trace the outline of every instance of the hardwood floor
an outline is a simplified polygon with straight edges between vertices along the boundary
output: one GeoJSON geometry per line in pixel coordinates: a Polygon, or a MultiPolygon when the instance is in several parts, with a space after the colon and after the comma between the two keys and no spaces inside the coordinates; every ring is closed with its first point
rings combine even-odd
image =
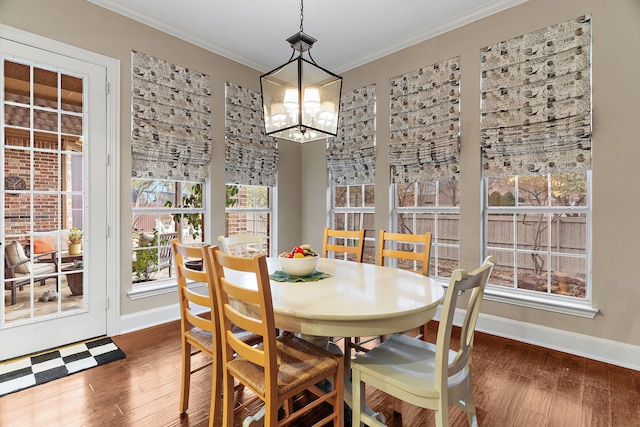
{"type": "MultiPolygon", "coordinates": [[[[0,398],[0,426],[173,426],[207,426],[208,422],[210,368],[204,369],[192,376],[191,400],[188,413],[181,417],[178,412],[180,381],[180,350],[178,322],[171,323],[112,338],[126,354],[128,358],[0,398]]],[[[492,427],[517,426],[535,427],[540,426],[560,427],[607,426],[623,427],[640,425],[640,372],[477,332],[474,349],[473,382],[479,425],[492,427]]],[[[403,404],[402,415],[393,415],[393,399],[380,392],[368,391],[368,404],[383,413],[392,427],[435,426],[432,412],[403,404]]],[[[250,393],[245,392],[238,398],[244,405],[237,410],[241,418],[258,410],[258,403],[250,400],[250,393]]],[[[464,414],[456,408],[449,408],[451,426],[467,426],[464,414]]],[[[434,336],[437,326],[434,322],[428,332],[434,336]]],[[[303,424],[310,425],[311,415],[303,424]]]]}

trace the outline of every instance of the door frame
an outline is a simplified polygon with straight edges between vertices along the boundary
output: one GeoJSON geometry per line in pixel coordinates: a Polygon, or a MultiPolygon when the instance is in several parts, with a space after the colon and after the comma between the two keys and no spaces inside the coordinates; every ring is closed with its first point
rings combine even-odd
{"type": "Polygon", "coordinates": [[[106,332],[109,337],[120,333],[120,289],[119,285],[120,259],[119,255],[120,239],[120,204],[119,189],[120,167],[120,123],[119,119],[120,101],[120,60],[21,30],[0,23],[0,38],[42,49],[82,61],[95,64],[105,68],[107,81],[105,82],[106,100],[106,131],[105,140],[106,144],[107,186],[107,223],[105,232],[106,244],[106,285],[107,289],[106,314],[106,332]]]}

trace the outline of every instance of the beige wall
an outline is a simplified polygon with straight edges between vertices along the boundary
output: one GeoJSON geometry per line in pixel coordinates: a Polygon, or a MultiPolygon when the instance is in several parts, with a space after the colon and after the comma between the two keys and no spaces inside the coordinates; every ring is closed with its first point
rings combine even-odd
{"type": "MultiPolygon", "coordinates": [[[[593,305],[601,311],[593,320],[495,302],[485,301],[482,312],[490,314],[640,346],[640,320],[636,306],[640,298],[640,287],[634,273],[639,255],[640,227],[635,219],[640,211],[640,168],[637,164],[640,157],[640,54],[640,2],[636,0],[530,0],[523,4],[344,73],[344,91],[376,83],[377,97],[376,227],[388,227],[389,198],[388,193],[389,184],[387,156],[389,112],[389,78],[459,55],[461,59],[461,265],[469,269],[479,264],[482,258],[480,177],[481,169],[479,119],[479,52],[482,47],[589,13],[593,16],[593,263],[593,305]]],[[[323,150],[316,146],[304,147],[302,169],[307,197],[303,198],[303,212],[307,213],[302,232],[303,239],[319,246],[322,240],[319,230],[326,224],[325,209],[317,209],[318,198],[311,196],[325,192],[326,171],[323,180],[305,175],[318,172],[316,167],[306,167],[317,162],[323,150]]]]}
{"type": "MultiPolygon", "coordinates": [[[[131,129],[130,106],[130,52],[136,50],[208,74],[212,82],[212,110],[213,160],[211,168],[212,196],[208,206],[212,213],[211,224],[205,225],[207,240],[211,241],[224,232],[225,219],[224,156],[224,83],[229,81],[253,90],[259,90],[259,72],[104,9],[82,0],[0,0],[0,23],[105,55],[120,60],[120,124],[121,128],[120,137],[121,246],[120,250],[122,266],[130,265],[131,254],[130,237],[131,210],[130,205],[130,135],[131,129]]],[[[280,147],[283,166],[279,175],[280,186],[279,209],[283,216],[278,219],[285,225],[278,227],[285,232],[282,238],[289,247],[299,240],[300,226],[300,205],[298,196],[300,192],[299,167],[300,149],[298,145],[283,143],[280,147]]],[[[120,275],[121,316],[177,303],[176,293],[133,301],[127,295],[131,288],[131,272],[124,267],[120,275]]]]}
{"type": "MultiPolygon", "coordinates": [[[[640,207],[640,168],[636,165],[640,152],[640,83],[637,77],[640,61],[640,0],[531,0],[521,5],[344,73],[344,89],[348,91],[372,83],[377,86],[376,228],[388,228],[389,205],[387,152],[389,113],[388,78],[459,55],[462,59],[461,114],[461,263],[468,268],[477,265],[482,255],[480,225],[479,84],[479,51],[482,47],[588,13],[593,14],[593,274],[594,304],[602,312],[594,319],[586,319],[487,301],[482,310],[490,314],[640,346],[640,317],[635,314],[640,288],[633,276],[640,230],[634,220],[640,207]]],[[[214,196],[209,205],[213,213],[209,228],[211,237],[224,232],[224,82],[228,81],[259,91],[258,72],[80,0],[0,0],[0,22],[18,28],[119,59],[121,63],[121,214],[121,264],[126,265],[130,256],[128,225],[131,219],[129,204],[130,136],[130,50],[138,50],[211,75],[213,88],[213,120],[214,158],[211,170],[214,196]]],[[[302,241],[321,247],[321,229],[326,225],[326,173],[322,143],[308,144],[302,147],[283,141],[278,179],[278,252],[302,241]]],[[[122,315],[175,303],[175,294],[135,301],[130,301],[126,294],[130,288],[130,272],[121,271],[122,315]]]]}

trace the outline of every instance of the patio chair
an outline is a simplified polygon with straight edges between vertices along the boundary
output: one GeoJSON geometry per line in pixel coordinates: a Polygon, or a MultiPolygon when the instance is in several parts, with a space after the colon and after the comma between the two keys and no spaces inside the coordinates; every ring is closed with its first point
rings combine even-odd
{"type": "Polygon", "coordinates": [[[266,247],[263,236],[255,234],[242,233],[225,237],[221,235],[218,238],[221,248],[224,253],[236,256],[248,257],[252,257],[259,254],[264,254],[266,247]]]}
{"type": "Polygon", "coordinates": [[[57,251],[52,251],[36,254],[32,254],[31,258],[27,256],[23,247],[18,241],[10,241],[6,243],[4,250],[5,266],[5,283],[4,288],[11,291],[11,306],[17,303],[17,290],[23,290],[25,285],[30,285],[32,276],[34,283],[40,282],[41,286],[45,285],[48,279],[56,279],[56,290],[58,283],[58,276],[57,251]]]}
{"type": "Polygon", "coordinates": [[[169,277],[172,277],[172,268],[173,264],[172,257],[172,248],[171,244],[172,240],[177,239],[177,232],[169,232],[167,233],[160,233],[158,239],[159,270],[160,271],[164,269],[168,268],[169,277]]]}

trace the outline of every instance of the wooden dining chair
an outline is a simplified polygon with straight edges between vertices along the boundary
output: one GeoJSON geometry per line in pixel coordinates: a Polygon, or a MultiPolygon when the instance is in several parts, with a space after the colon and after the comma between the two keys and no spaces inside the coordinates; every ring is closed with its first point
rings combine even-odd
{"type": "Polygon", "coordinates": [[[265,254],[266,245],[263,236],[255,234],[242,233],[229,236],[220,235],[218,238],[222,251],[228,254],[245,257],[252,257],[258,254],[265,254]]]}
{"type": "MultiPolygon", "coordinates": [[[[379,234],[377,256],[376,260],[378,265],[383,266],[386,264],[395,266],[417,272],[428,277],[430,263],[431,244],[432,236],[430,232],[419,234],[391,233],[381,230],[379,234]],[[395,260],[395,264],[390,263],[391,260],[395,260]]],[[[358,352],[365,352],[369,350],[365,345],[375,340],[382,342],[385,340],[385,336],[361,338],[359,337],[345,338],[345,351],[351,352],[351,348],[358,352]]],[[[426,339],[425,329],[427,325],[421,325],[419,329],[419,337],[426,339]]]]}
{"type": "MultiPolygon", "coordinates": [[[[377,264],[381,266],[385,265],[385,259],[389,265],[391,260],[395,260],[397,267],[411,270],[419,273],[425,276],[429,276],[432,241],[432,236],[431,232],[427,232],[420,234],[396,233],[392,233],[381,230],[379,234],[377,256],[377,264]]],[[[426,340],[425,329],[427,325],[421,325],[419,331],[419,336],[426,340]]],[[[382,342],[385,337],[380,337],[382,342]]]]}
{"type": "Polygon", "coordinates": [[[470,359],[475,329],[486,283],[496,262],[493,256],[486,258],[481,267],[470,273],[464,270],[453,271],[446,294],[439,325],[436,345],[415,339],[403,334],[393,334],[388,340],[366,353],[359,355],[351,362],[353,390],[352,427],[359,427],[361,422],[371,427],[383,425],[376,419],[362,411],[365,400],[365,385],[379,389],[394,397],[416,406],[435,410],[436,425],[440,427],[448,426],[448,406],[457,405],[465,411],[470,425],[477,425],[472,393],[471,370],[470,359]],[[459,350],[452,350],[450,345],[454,314],[459,294],[470,291],[460,337],[459,350]]]}
{"type": "Polygon", "coordinates": [[[355,231],[339,230],[324,228],[324,234],[322,252],[322,257],[326,258],[331,251],[335,258],[335,253],[343,253],[347,254],[347,258],[356,262],[362,262],[365,238],[365,229],[355,231]]]}
{"type": "Polygon", "coordinates": [[[395,259],[398,267],[407,269],[418,272],[425,276],[429,276],[430,261],[432,241],[432,234],[428,232],[420,234],[396,233],[387,232],[384,230],[380,230],[378,242],[377,261],[377,265],[385,265],[385,261],[389,264],[389,260],[395,259]]]}
{"type": "Polygon", "coordinates": [[[325,402],[332,406],[333,412],[314,425],[324,425],[330,423],[337,426],[343,424],[344,374],[342,357],[289,334],[276,335],[276,331],[270,282],[265,255],[259,255],[253,258],[241,258],[225,254],[217,247],[209,247],[207,251],[207,265],[214,277],[221,326],[224,393],[223,426],[234,427],[234,379],[242,383],[264,402],[264,425],[268,427],[285,425],[303,417],[305,413],[325,402]],[[263,340],[261,345],[252,347],[237,338],[230,330],[233,324],[261,336],[263,340]],[[316,397],[301,408],[293,409],[292,398],[306,390],[316,397]],[[330,379],[333,385],[328,392],[318,387],[324,379],[330,379]],[[278,420],[279,408],[284,405],[285,419],[278,420]],[[236,274],[243,276],[241,281],[234,280],[236,274]]]}
{"type": "MultiPolygon", "coordinates": [[[[212,389],[209,425],[218,427],[222,409],[221,382],[222,375],[221,358],[220,329],[218,325],[219,319],[213,286],[208,273],[206,269],[198,269],[190,268],[188,261],[204,260],[208,245],[187,246],[174,239],[171,243],[177,278],[181,318],[182,368],[182,375],[180,401],[180,413],[186,412],[189,405],[190,375],[212,364],[212,389]],[[208,292],[205,294],[196,292],[187,287],[188,281],[206,283],[208,292]],[[192,369],[192,357],[199,353],[207,355],[211,361],[192,369]]],[[[260,336],[242,331],[237,337],[249,345],[260,343],[260,336]]]]}

